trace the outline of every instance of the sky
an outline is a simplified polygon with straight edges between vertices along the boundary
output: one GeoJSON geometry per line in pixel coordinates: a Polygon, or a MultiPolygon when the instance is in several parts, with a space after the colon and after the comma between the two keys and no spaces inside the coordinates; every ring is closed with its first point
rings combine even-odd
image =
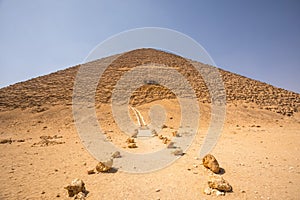
{"type": "Polygon", "coordinates": [[[46,0],[42,1],[36,0],[20,1],[14,0],[0,0],[0,87],[2,87],[82,63],[93,48],[111,36],[130,29],[146,27],[161,27],[175,30],[185,34],[192,38],[204,47],[218,67],[251,78],[265,82],[281,88],[300,93],[300,0],[284,0],[280,1],[270,0],[197,0],[188,0],[184,1],[174,0],[109,0],[105,1],[79,0],[46,0]]]}

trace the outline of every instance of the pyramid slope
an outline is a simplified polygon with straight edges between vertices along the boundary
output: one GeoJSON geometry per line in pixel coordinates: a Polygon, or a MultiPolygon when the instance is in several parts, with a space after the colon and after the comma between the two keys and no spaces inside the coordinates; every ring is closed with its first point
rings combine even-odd
{"type": "MultiPolygon", "coordinates": [[[[72,105],[73,85],[80,65],[73,67],[23,82],[19,83],[0,89],[0,111],[12,110],[18,108],[24,109],[27,108],[44,109],[42,107],[54,105],[72,105]]],[[[106,103],[110,102],[113,88],[122,75],[129,70],[137,66],[153,63],[167,65],[175,68],[183,75],[184,75],[191,84],[200,102],[209,103],[210,99],[209,93],[201,75],[197,73],[189,61],[179,56],[165,52],[153,49],[139,49],[125,53],[114,61],[103,74],[97,89],[96,98],[96,102],[106,103]]],[[[226,91],[226,98],[228,103],[256,103],[260,108],[270,110],[285,115],[289,116],[298,111],[300,104],[300,94],[278,88],[268,84],[245,77],[220,69],[219,70],[222,77],[226,91]]],[[[160,86],[150,85],[139,88],[132,96],[131,104],[138,105],[165,98],[170,99],[175,98],[174,94],[166,88],[160,86]]],[[[97,65],[103,61],[103,59],[92,62],[97,65]]],[[[197,62],[197,64],[204,66],[204,64],[197,62]]]]}

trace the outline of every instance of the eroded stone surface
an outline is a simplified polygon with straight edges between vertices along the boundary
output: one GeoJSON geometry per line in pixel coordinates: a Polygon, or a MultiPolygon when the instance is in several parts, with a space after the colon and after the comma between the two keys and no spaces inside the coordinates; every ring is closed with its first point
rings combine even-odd
{"type": "Polygon", "coordinates": [[[68,185],[64,188],[68,190],[68,193],[69,197],[73,197],[78,194],[81,193],[85,194],[84,195],[84,197],[87,192],[85,187],[85,183],[80,179],[75,179],[71,182],[72,183],[68,185]]]}
{"type": "Polygon", "coordinates": [[[211,177],[210,175],[208,182],[208,186],[213,189],[216,189],[220,191],[228,192],[232,191],[232,187],[229,183],[229,182],[224,179],[223,178],[222,176],[218,175],[212,175],[211,177]]]}
{"type": "Polygon", "coordinates": [[[219,173],[220,169],[219,164],[215,157],[213,155],[209,154],[207,154],[207,155],[203,157],[202,161],[204,166],[205,167],[211,170],[211,171],[215,173],[219,173]]]}
{"type": "Polygon", "coordinates": [[[96,167],[95,170],[96,168],[97,172],[106,172],[110,170],[112,168],[113,164],[113,159],[110,159],[110,160],[103,162],[99,162],[96,167]]]}

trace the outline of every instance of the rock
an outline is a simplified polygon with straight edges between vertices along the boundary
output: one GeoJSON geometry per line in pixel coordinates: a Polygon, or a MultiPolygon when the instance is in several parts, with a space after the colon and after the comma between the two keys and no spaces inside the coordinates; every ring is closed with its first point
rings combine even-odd
{"type": "Polygon", "coordinates": [[[216,190],[215,194],[216,192],[216,196],[225,196],[225,192],[224,192],[217,190],[216,190]]]}
{"type": "Polygon", "coordinates": [[[95,173],[94,169],[90,169],[92,170],[87,170],[87,173],[88,175],[95,174],[95,173]]]}
{"type": "Polygon", "coordinates": [[[165,124],[160,127],[163,129],[167,128],[167,124],[166,126],[165,124]]]}
{"type": "Polygon", "coordinates": [[[131,137],[136,138],[138,134],[138,129],[135,129],[134,132],[131,137]]]}
{"type": "Polygon", "coordinates": [[[136,143],[130,143],[128,146],[128,148],[137,148],[137,147],[136,143]]]}
{"type": "Polygon", "coordinates": [[[181,137],[183,136],[179,133],[177,132],[179,131],[174,131],[173,133],[172,131],[172,136],[175,137],[181,137]]]}
{"type": "Polygon", "coordinates": [[[210,154],[207,154],[207,155],[203,157],[202,161],[204,166],[209,169],[213,172],[215,173],[219,173],[220,169],[218,162],[214,156],[210,154]]]}
{"type": "Polygon", "coordinates": [[[180,148],[175,149],[177,150],[172,151],[172,154],[176,156],[182,156],[183,154],[183,150],[180,148]]]}
{"type": "Polygon", "coordinates": [[[95,170],[96,168],[97,172],[105,172],[109,171],[112,167],[113,163],[113,159],[110,159],[110,160],[103,162],[99,162],[96,167],[95,170]]]}
{"type": "Polygon", "coordinates": [[[213,175],[209,177],[209,179],[208,184],[210,188],[219,190],[220,191],[228,192],[232,191],[232,186],[225,180],[224,180],[222,176],[218,175],[213,175]]]}
{"type": "Polygon", "coordinates": [[[12,142],[12,140],[10,139],[1,139],[0,142],[0,144],[4,144],[8,143],[11,144],[12,142]]]}
{"type": "Polygon", "coordinates": [[[85,183],[80,179],[74,179],[69,185],[64,188],[68,190],[68,193],[69,197],[72,197],[76,195],[81,192],[82,193],[86,194],[87,192],[85,187],[85,183]]]}
{"type": "Polygon", "coordinates": [[[126,142],[129,143],[135,143],[135,142],[134,138],[131,137],[127,139],[126,142]]]}
{"type": "Polygon", "coordinates": [[[85,198],[86,196],[86,194],[82,192],[79,192],[77,195],[76,194],[74,199],[83,200],[87,199],[85,198]]]}
{"type": "Polygon", "coordinates": [[[117,151],[113,153],[111,157],[114,158],[121,158],[121,155],[119,151],[117,151]]]}
{"type": "Polygon", "coordinates": [[[167,148],[176,148],[175,143],[174,142],[170,142],[167,146],[167,148]]]}
{"type": "Polygon", "coordinates": [[[169,142],[169,139],[166,137],[162,139],[163,143],[166,144],[169,142]]]}
{"type": "Polygon", "coordinates": [[[151,130],[152,137],[153,136],[158,136],[158,135],[155,129],[151,130]]]}
{"type": "Polygon", "coordinates": [[[212,191],[212,188],[208,187],[206,187],[205,189],[204,187],[203,193],[207,195],[211,195],[212,191]]]}

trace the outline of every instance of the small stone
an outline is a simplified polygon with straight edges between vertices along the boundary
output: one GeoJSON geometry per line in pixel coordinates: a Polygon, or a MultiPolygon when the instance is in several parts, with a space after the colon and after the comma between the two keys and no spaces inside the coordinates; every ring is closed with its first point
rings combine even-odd
{"type": "Polygon", "coordinates": [[[130,143],[128,146],[128,148],[137,148],[137,147],[136,143],[130,143]]]}
{"type": "Polygon", "coordinates": [[[210,188],[220,190],[218,191],[223,191],[228,192],[232,191],[232,186],[227,182],[229,181],[224,180],[222,176],[218,175],[213,175],[209,177],[209,179],[208,184],[210,188]]]}
{"type": "Polygon", "coordinates": [[[207,195],[211,195],[212,191],[213,190],[209,187],[205,187],[207,188],[204,188],[203,193],[207,195]]]}
{"type": "Polygon", "coordinates": [[[166,137],[165,136],[162,140],[164,144],[167,144],[169,141],[170,140],[166,137]]]}
{"type": "Polygon", "coordinates": [[[218,190],[216,192],[216,196],[225,196],[225,193],[218,190]]]}
{"type": "Polygon", "coordinates": [[[87,192],[85,188],[85,183],[80,179],[74,179],[69,185],[64,188],[68,190],[68,193],[69,197],[72,197],[76,195],[81,192],[85,194],[87,192]]]}
{"type": "Polygon", "coordinates": [[[219,173],[220,169],[218,162],[214,156],[210,154],[207,154],[207,155],[203,157],[202,161],[204,166],[209,169],[213,172],[215,173],[219,173]]]}
{"type": "Polygon", "coordinates": [[[172,132],[172,136],[175,137],[176,137],[177,133],[177,131],[173,131],[175,132],[172,132]]]}
{"type": "Polygon", "coordinates": [[[111,157],[114,158],[121,158],[121,155],[119,151],[117,151],[113,153],[111,157]]]}
{"type": "Polygon", "coordinates": [[[183,154],[183,150],[180,148],[175,149],[177,150],[172,151],[172,154],[176,156],[182,156],[183,154]]]}
{"type": "Polygon", "coordinates": [[[176,148],[175,144],[174,146],[175,143],[174,142],[170,142],[167,146],[167,148],[176,148]]]}
{"type": "Polygon", "coordinates": [[[172,131],[172,136],[175,137],[181,137],[183,136],[179,133],[177,132],[179,131],[174,131],[173,133],[172,131]]]}
{"type": "Polygon", "coordinates": [[[128,143],[135,143],[135,142],[134,138],[130,137],[132,138],[129,138],[125,141],[128,143]]]}
{"type": "Polygon", "coordinates": [[[4,144],[8,143],[11,144],[12,142],[12,140],[10,139],[2,139],[1,141],[0,139],[0,144],[4,144]]]}
{"type": "Polygon", "coordinates": [[[161,128],[164,129],[168,127],[166,125],[162,125],[161,128]]]}
{"type": "Polygon", "coordinates": [[[157,131],[154,129],[152,130],[151,131],[152,136],[158,136],[157,131]]]}
{"type": "Polygon", "coordinates": [[[90,169],[92,170],[87,170],[87,173],[88,175],[95,174],[95,173],[94,169],[90,169]]]}
{"type": "Polygon", "coordinates": [[[157,192],[158,192],[162,191],[159,189],[154,190],[157,192]]]}
{"type": "Polygon", "coordinates": [[[111,158],[110,160],[103,162],[99,162],[96,167],[95,169],[99,172],[105,172],[109,171],[112,167],[113,163],[113,161],[111,158]]]}
{"type": "Polygon", "coordinates": [[[138,129],[135,129],[134,132],[131,137],[136,138],[138,134],[138,129]]]}
{"type": "Polygon", "coordinates": [[[45,191],[42,191],[41,194],[45,194],[45,191]]]}
{"type": "Polygon", "coordinates": [[[82,192],[79,192],[77,195],[76,194],[74,199],[83,200],[87,199],[85,198],[86,196],[86,194],[82,192]]]}

